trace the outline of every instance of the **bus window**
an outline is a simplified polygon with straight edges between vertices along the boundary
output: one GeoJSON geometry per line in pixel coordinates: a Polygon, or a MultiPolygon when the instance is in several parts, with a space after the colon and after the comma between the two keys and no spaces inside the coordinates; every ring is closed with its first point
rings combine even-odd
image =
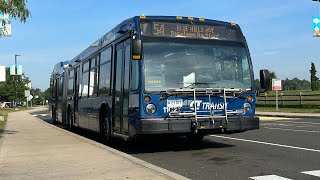
{"type": "Polygon", "coordinates": [[[110,91],[110,77],[111,59],[111,48],[109,48],[101,52],[100,61],[100,71],[99,88],[99,95],[105,95],[109,93],[110,91]]]}
{"type": "Polygon", "coordinates": [[[82,81],[81,85],[82,83],[82,91],[81,96],[82,98],[86,98],[88,95],[88,86],[89,70],[88,72],[89,68],[89,61],[85,63],[84,62],[83,68],[82,81]]]}
{"type": "Polygon", "coordinates": [[[98,72],[99,74],[98,69],[97,62],[98,58],[95,58],[91,60],[91,68],[90,72],[89,87],[89,97],[96,97],[97,95],[98,89],[97,91],[98,85],[98,72]]]}
{"type": "Polygon", "coordinates": [[[131,90],[138,90],[139,86],[139,61],[131,61],[131,80],[130,87],[131,85],[131,90]]]}

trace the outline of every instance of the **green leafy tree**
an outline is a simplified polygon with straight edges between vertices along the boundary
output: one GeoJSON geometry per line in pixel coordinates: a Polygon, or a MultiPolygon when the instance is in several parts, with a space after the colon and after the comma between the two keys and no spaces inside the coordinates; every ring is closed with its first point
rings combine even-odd
{"type": "Polygon", "coordinates": [[[9,68],[6,68],[6,81],[0,83],[0,101],[14,101],[15,99],[16,94],[17,96],[17,101],[19,102],[24,101],[24,90],[26,90],[28,89],[26,85],[27,84],[30,82],[28,76],[27,78],[24,74],[21,76],[12,76],[11,77],[9,68]]]}
{"type": "Polygon", "coordinates": [[[316,72],[316,68],[313,62],[311,64],[310,74],[312,75],[310,75],[311,85],[311,90],[314,91],[319,90],[318,81],[319,78],[316,76],[317,70],[316,72]]]}
{"type": "Polygon", "coordinates": [[[269,75],[270,73],[270,84],[268,89],[267,90],[267,91],[271,91],[272,89],[272,79],[277,79],[277,76],[275,72],[271,71],[270,71],[269,75]]]}
{"type": "Polygon", "coordinates": [[[44,99],[44,100],[48,100],[49,101],[51,99],[52,87],[49,87],[49,88],[45,90],[42,94],[42,95],[44,99]]]}
{"type": "Polygon", "coordinates": [[[32,15],[26,6],[27,0],[0,0],[0,12],[8,13],[11,18],[17,19],[21,22],[25,23],[27,19],[28,18],[32,15]]]}
{"type": "Polygon", "coordinates": [[[285,80],[284,79],[282,83],[283,87],[283,90],[310,90],[311,83],[309,81],[305,80],[306,79],[301,80],[297,78],[294,78],[291,80],[287,78],[285,80]]]}

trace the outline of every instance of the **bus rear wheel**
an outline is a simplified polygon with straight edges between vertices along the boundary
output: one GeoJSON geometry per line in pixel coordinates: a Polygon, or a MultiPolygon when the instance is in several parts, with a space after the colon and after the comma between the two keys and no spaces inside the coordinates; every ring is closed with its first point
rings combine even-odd
{"type": "Polygon", "coordinates": [[[101,138],[104,144],[110,144],[111,140],[111,122],[109,117],[106,113],[102,113],[101,118],[101,138]]]}
{"type": "Polygon", "coordinates": [[[73,116],[71,111],[69,108],[67,117],[68,123],[68,130],[71,131],[73,130],[73,116]]]}
{"type": "Polygon", "coordinates": [[[52,108],[52,120],[53,124],[57,124],[56,117],[56,111],[54,105],[52,108]]]}

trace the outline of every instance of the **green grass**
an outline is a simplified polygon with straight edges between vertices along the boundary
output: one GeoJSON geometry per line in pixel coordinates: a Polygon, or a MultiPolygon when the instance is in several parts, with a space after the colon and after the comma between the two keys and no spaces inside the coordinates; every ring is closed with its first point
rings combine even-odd
{"type": "MultiPolygon", "coordinates": [[[[0,109],[0,116],[4,116],[4,121],[0,121],[0,139],[1,137],[3,132],[7,121],[8,115],[11,112],[26,110],[28,109],[26,108],[20,108],[17,110],[16,110],[12,108],[7,108],[5,109],[0,109]]],[[[32,108],[27,108],[30,109],[32,108]]]]}
{"type": "Polygon", "coordinates": [[[283,108],[279,107],[278,110],[279,111],[276,111],[276,107],[256,107],[256,111],[265,112],[278,112],[295,113],[320,113],[320,109],[318,108],[297,108],[299,107],[293,108],[283,108]]]}

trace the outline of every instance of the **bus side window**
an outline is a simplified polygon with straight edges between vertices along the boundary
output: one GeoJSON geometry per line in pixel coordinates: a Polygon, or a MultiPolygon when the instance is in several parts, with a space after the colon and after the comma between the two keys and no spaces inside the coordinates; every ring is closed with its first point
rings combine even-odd
{"type": "Polygon", "coordinates": [[[136,91],[134,90],[138,90],[139,86],[139,62],[141,61],[132,60],[131,63],[131,80],[130,82],[131,90],[136,91]]]}
{"type": "Polygon", "coordinates": [[[89,83],[89,97],[95,97],[97,96],[98,88],[97,90],[98,86],[98,79],[99,75],[98,77],[99,71],[97,70],[99,70],[97,65],[98,63],[97,64],[98,60],[98,57],[94,57],[96,58],[91,59],[91,63],[89,83]]]}
{"type": "Polygon", "coordinates": [[[111,49],[110,47],[101,52],[100,59],[100,70],[99,87],[99,95],[107,95],[110,91],[110,78],[111,60],[111,49]]]}
{"type": "Polygon", "coordinates": [[[82,82],[81,85],[82,83],[82,90],[81,97],[83,98],[87,98],[88,94],[88,86],[89,70],[89,61],[88,61],[84,63],[83,66],[82,82]]]}

